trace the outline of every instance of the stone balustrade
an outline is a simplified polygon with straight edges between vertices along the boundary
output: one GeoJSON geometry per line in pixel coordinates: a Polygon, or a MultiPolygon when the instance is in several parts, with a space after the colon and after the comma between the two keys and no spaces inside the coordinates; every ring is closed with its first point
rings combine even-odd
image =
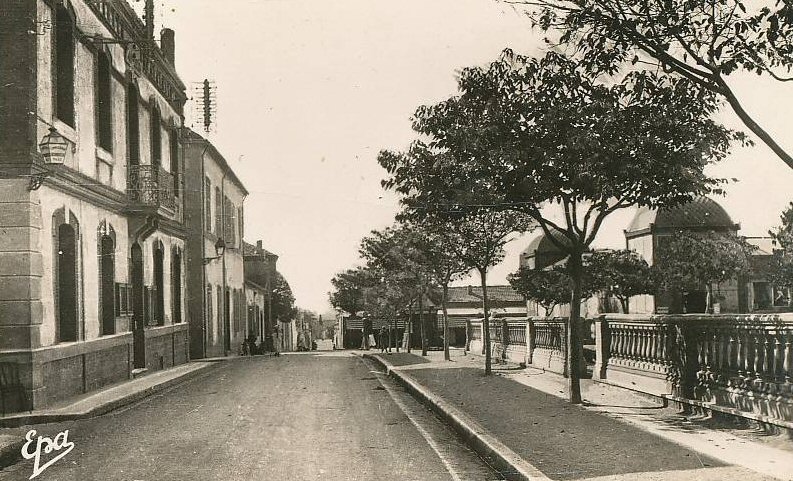
{"type": "MultiPolygon", "coordinates": [[[[610,314],[586,321],[594,324],[595,360],[592,378],[608,383],[680,401],[688,400],[699,406],[739,414],[766,422],[793,428],[793,314],[741,315],[649,315],[610,314]]],[[[523,321],[494,320],[489,328],[495,354],[506,353],[510,359],[522,359],[528,365],[562,374],[566,374],[565,351],[567,331],[565,318],[534,318],[523,321]],[[506,329],[507,339],[501,337],[501,329],[506,329]]],[[[483,353],[481,322],[470,322],[470,351],[483,353]]]]}

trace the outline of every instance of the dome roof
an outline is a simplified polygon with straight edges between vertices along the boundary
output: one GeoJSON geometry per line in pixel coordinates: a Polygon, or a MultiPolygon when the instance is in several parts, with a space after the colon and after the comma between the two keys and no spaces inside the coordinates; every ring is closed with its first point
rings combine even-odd
{"type": "MultiPolygon", "coordinates": [[[[546,235],[543,233],[533,239],[526,248],[522,251],[521,256],[524,257],[544,254],[545,253],[559,253],[560,251],[546,235]]],[[[555,231],[551,231],[555,239],[560,242],[566,242],[567,240],[563,235],[555,231]]]]}
{"type": "Polygon", "coordinates": [[[673,228],[691,228],[734,229],[736,226],[725,210],[716,201],[704,196],[698,196],[689,202],[673,208],[656,210],[646,207],[640,207],[625,233],[637,232],[649,228],[652,223],[656,229],[673,228]]]}

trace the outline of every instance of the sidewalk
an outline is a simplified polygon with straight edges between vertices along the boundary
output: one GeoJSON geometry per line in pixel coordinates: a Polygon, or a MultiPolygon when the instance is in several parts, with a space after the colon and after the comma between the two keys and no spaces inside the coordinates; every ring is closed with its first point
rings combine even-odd
{"type": "Polygon", "coordinates": [[[97,390],[41,410],[11,414],[0,418],[0,468],[10,465],[21,457],[20,450],[25,441],[24,436],[32,425],[64,422],[88,418],[104,414],[143,399],[206,372],[210,367],[220,364],[212,359],[184,364],[168,369],[154,372],[132,380],[112,385],[104,389],[97,390]]]}
{"type": "Polygon", "coordinates": [[[454,350],[451,363],[444,361],[442,352],[432,352],[425,358],[412,354],[381,354],[369,351],[368,357],[378,360],[408,390],[427,404],[469,440],[474,448],[498,466],[505,467],[507,479],[606,480],[708,480],[739,479],[750,481],[780,479],[793,481],[793,442],[772,436],[761,442],[761,435],[710,423],[699,423],[688,420],[671,408],[665,408],[638,394],[587,380],[582,383],[585,406],[571,406],[565,399],[565,378],[533,369],[518,370],[494,364],[494,376],[483,376],[483,358],[454,350]]]}

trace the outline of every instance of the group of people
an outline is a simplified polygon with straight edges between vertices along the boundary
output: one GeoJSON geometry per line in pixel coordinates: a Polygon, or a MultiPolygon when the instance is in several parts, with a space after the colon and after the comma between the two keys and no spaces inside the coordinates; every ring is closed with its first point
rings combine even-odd
{"type": "Polygon", "coordinates": [[[381,352],[391,352],[392,346],[391,348],[392,342],[396,347],[396,351],[399,352],[399,341],[394,342],[391,329],[383,325],[377,333],[377,337],[369,331],[364,330],[363,332],[361,348],[367,350],[373,347],[379,347],[381,352]]]}
{"type": "MultiPolygon", "coordinates": [[[[240,351],[240,355],[261,355],[267,353],[267,347],[264,341],[260,339],[256,334],[250,333],[249,335],[242,343],[240,351]]],[[[280,333],[280,329],[278,326],[274,326],[271,334],[272,342],[272,351],[275,356],[280,356],[281,346],[280,333]]]]}

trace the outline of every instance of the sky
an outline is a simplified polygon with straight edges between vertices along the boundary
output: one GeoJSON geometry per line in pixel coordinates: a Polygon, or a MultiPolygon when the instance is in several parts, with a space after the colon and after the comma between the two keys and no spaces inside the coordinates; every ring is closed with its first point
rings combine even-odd
{"type": "MultiPolygon", "coordinates": [[[[176,31],[176,67],[191,96],[193,85],[207,77],[216,83],[218,103],[217,130],[209,135],[251,193],[245,202],[245,238],[249,243],[261,239],[267,249],[279,255],[278,268],[289,281],[299,306],[321,312],[329,310],[327,295],[333,274],[360,263],[357,250],[360,239],[372,230],[390,225],[398,208],[397,199],[379,187],[385,173],[375,161],[380,149],[404,150],[414,138],[409,118],[418,106],[443,100],[456,92],[456,72],[463,67],[487,64],[507,46],[520,53],[537,54],[542,43],[524,15],[495,0],[262,0],[157,0],[159,22],[176,31]]],[[[752,148],[736,148],[730,158],[711,170],[712,175],[737,179],[718,200],[748,236],[765,236],[792,198],[793,172],[760,143],[752,148]]],[[[788,118],[793,108],[793,87],[753,76],[730,77],[746,108],[787,148],[793,150],[788,118]]],[[[595,246],[624,248],[624,232],[634,212],[615,213],[603,226],[595,246]]],[[[537,233],[522,236],[509,244],[505,261],[491,271],[492,284],[505,284],[506,275],[517,268],[518,254],[537,233]]],[[[740,127],[733,114],[725,109],[720,118],[729,126],[740,127]]],[[[472,277],[461,284],[479,282],[472,277]]]]}

